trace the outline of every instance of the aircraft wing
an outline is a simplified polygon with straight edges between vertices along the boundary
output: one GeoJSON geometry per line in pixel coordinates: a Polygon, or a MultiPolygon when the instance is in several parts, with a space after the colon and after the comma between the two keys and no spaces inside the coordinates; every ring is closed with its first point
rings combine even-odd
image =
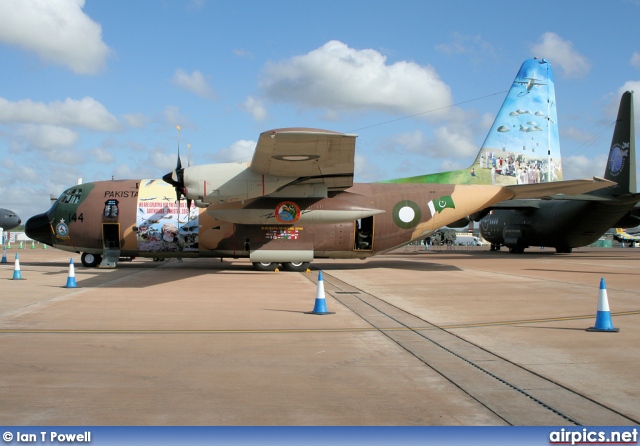
{"type": "Polygon", "coordinates": [[[592,191],[616,185],[617,183],[597,177],[593,177],[593,179],[587,179],[549,182],[532,184],[516,185],[505,186],[510,192],[514,194],[513,199],[542,198],[553,196],[557,194],[570,195],[574,195],[583,194],[592,191]]]}
{"type": "Polygon", "coordinates": [[[325,183],[329,191],[337,191],[346,189],[353,186],[355,144],[357,135],[340,133],[326,130],[305,128],[284,128],[264,132],[260,135],[250,167],[252,171],[260,174],[284,177],[298,177],[296,184],[307,183],[325,183]]]}

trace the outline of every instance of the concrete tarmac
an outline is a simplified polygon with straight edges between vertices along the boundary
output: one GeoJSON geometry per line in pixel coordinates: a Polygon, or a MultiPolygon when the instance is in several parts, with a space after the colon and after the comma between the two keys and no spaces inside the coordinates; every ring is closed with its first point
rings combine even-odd
{"type": "Polygon", "coordinates": [[[191,259],[156,262],[146,258],[120,263],[117,269],[83,268],[79,255],[39,247],[7,250],[7,264],[0,264],[0,425],[460,425],[637,424],[640,419],[640,249],[582,248],[567,256],[534,247],[519,255],[476,248],[437,251],[411,246],[365,260],[315,260],[311,273],[257,272],[247,260],[191,259]],[[595,324],[600,278],[605,278],[613,323],[620,333],[595,333],[584,331],[595,324]],[[514,384],[520,394],[531,395],[569,415],[559,419],[545,408],[530,410],[502,380],[514,384]],[[318,269],[323,271],[328,316],[308,314],[315,304],[318,269]],[[77,288],[66,288],[70,258],[74,259],[77,288]],[[12,280],[17,251],[23,280],[12,280]],[[566,391],[574,395],[561,398],[574,403],[555,401],[553,394],[566,391]],[[412,319],[397,329],[388,324],[412,319]]]}

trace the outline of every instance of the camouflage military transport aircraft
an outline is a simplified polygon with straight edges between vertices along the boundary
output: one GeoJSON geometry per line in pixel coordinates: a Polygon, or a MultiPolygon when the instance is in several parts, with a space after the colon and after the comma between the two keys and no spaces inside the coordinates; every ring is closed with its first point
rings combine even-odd
{"type": "Polygon", "coordinates": [[[177,257],[249,258],[257,270],[275,270],[281,263],[286,270],[305,271],[315,258],[364,258],[391,250],[427,236],[439,228],[450,224],[503,200],[543,197],[557,193],[574,194],[600,189],[614,183],[600,179],[518,185],[500,184],[353,184],[355,143],[356,135],[306,128],[287,128],[264,132],[260,136],[251,162],[204,165],[182,168],[179,155],[176,169],[160,179],[98,181],[74,186],[66,190],[47,212],[30,218],[25,225],[25,231],[30,238],[66,251],[82,253],[82,263],[86,266],[114,267],[120,257],[150,257],[158,259],[177,257]]]}
{"type": "Polygon", "coordinates": [[[48,212],[31,217],[24,226],[28,237],[69,252],[81,252],[84,266],[114,267],[119,257],[249,257],[258,270],[274,270],[281,262],[286,270],[305,271],[314,258],[365,258],[423,238],[439,228],[502,200],[546,196],[557,192],[578,193],[601,188],[612,183],[595,179],[513,186],[430,184],[353,184],[353,166],[356,136],[323,130],[290,128],[268,131],[261,134],[251,163],[215,164],[182,168],[180,162],[172,174],[165,175],[164,180],[154,179],[98,181],[74,186],[64,191],[48,212]],[[179,198],[185,197],[190,203],[172,198],[175,189],[179,198]]]}

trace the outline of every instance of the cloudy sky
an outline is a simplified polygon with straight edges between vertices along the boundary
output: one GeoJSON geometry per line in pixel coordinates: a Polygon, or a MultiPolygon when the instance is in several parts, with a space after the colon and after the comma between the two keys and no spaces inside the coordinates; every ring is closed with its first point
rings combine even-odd
{"type": "Polygon", "coordinates": [[[281,127],[312,127],[359,134],[356,155],[356,181],[365,182],[463,168],[471,164],[523,60],[536,56],[550,60],[554,74],[565,179],[602,176],[620,96],[624,90],[640,90],[640,0],[561,2],[546,0],[517,4],[511,1],[327,0],[321,2],[193,0],[178,1],[4,0],[0,1],[0,59],[2,66],[0,93],[0,207],[14,210],[24,219],[48,209],[50,197],[77,183],[116,178],[159,178],[175,166],[180,125],[180,146],[184,164],[189,154],[192,164],[249,160],[260,132],[281,127]]]}

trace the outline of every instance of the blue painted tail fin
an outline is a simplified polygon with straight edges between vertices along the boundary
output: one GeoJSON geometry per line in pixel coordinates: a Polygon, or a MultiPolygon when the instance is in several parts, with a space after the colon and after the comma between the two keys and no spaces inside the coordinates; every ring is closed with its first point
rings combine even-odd
{"type": "Polygon", "coordinates": [[[385,181],[393,183],[489,184],[510,185],[562,180],[562,175],[554,82],[550,63],[544,59],[535,58],[524,61],[473,164],[466,169],[385,181]]]}

